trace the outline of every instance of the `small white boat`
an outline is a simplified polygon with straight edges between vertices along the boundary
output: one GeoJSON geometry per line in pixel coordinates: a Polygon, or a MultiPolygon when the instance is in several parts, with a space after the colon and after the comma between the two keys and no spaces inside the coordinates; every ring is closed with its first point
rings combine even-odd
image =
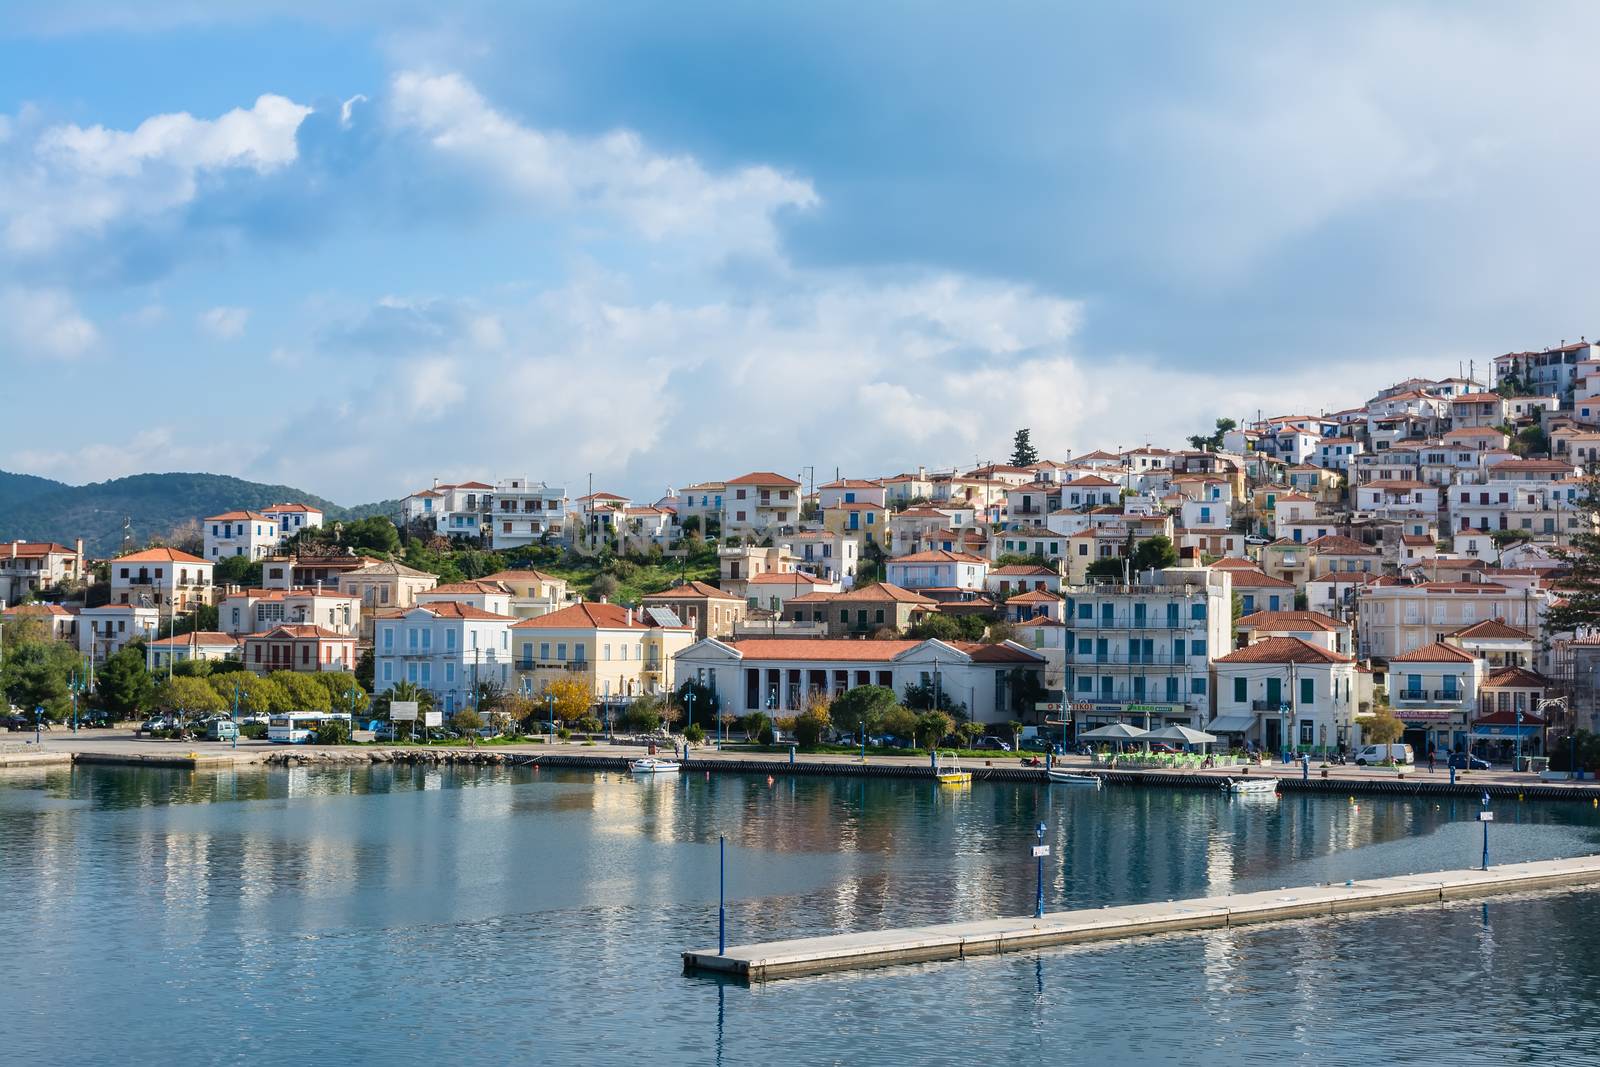
{"type": "Polygon", "coordinates": [[[1099,776],[1071,772],[1067,770],[1052,767],[1047,772],[1050,783],[1067,785],[1088,787],[1098,789],[1103,786],[1103,780],[1099,776]]]}
{"type": "Polygon", "coordinates": [[[676,773],[681,770],[681,764],[675,761],[654,757],[647,757],[629,762],[629,768],[632,773],[639,775],[651,775],[676,773]]]}
{"type": "Polygon", "coordinates": [[[1234,778],[1226,779],[1223,787],[1227,792],[1237,794],[1262,794],[1275,793],[1277,789],[1277,778],[1264,776],[1257,778],[1234,778]]]}

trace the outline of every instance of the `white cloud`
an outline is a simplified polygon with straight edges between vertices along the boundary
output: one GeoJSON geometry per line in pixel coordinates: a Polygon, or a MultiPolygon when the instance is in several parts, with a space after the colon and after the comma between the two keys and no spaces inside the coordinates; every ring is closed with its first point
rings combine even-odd
{"type": "Polygon", "coordinates": [[[238,307],[218,306],[201,313],[196,319],[200,329],[212,337],[221,340],[235,340],[243,335],[250,312],[247,308],[238,307]]]}
{"type": "Polygon", "coordinates": [[[0,160],[0,237],[7,248],[17,253],[44,253],[76,235],[98,235],[122,221],[152,219],[194,201],[205,175],[236,169],[265,175],[297,159],[296,130],[312,109],[277,95],[264,94],[248,109],[234,109],[214,119],[201,119],[184,112],[151,116],[131,131],[63,124],[14,131],[0,160]]]}
{"type": "Polygon", "coordinates": [[[70,359],[83,354],[97,343],[100,335],[95,325],[80,313],[69,294],[59,289],[10,287],[0,290],[0,336],[23,355],[39,358],[70,359]]]}
{"type": "Polygon", "coordinates": [[[812,184],[765,166],[750,166],[725,174],[712,174],[691,156],[668,156],[649,149],[635,132],[619,130],[591,139],[525,126],[492,107],[471,84],[457,74],[431,75],[407,71],[393,78],[389,114],[396,128],[420,133],[435,150],[477,168],[513,192],[547,209],[570,211],[592,207],[616,215],[649,239],[690,238],[703,249],[773,253],[777,242],[773,216],[784,208],[812,208],[819,201],[812,184]]]}
{"type": "Polygon", "coordinates": [[[95,442],[71,449],[23,448],[15,451],[15,461],[20,469],[74,483],[115,478],[138,473],[184,470],[214,470],[217,462],[216,451],[185,432],[183,438],[169,426],[157,426],[139,430],[132,437],[95,442]]]}

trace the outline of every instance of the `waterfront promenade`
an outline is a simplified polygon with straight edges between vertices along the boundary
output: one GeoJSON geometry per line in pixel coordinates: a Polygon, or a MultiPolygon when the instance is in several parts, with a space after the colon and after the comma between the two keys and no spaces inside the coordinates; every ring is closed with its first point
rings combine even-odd
{"type": "Polygon", "coordinates": [[[1600,883],[1600,855],[1420,874],[1191,899],[1046,913],[1038,917],[1007,918],[842,934],[683,952],[685,971],[727,974],[748,981],[900,964],[962,959],[1044,947],[1337,915],[1397,907],[1600,883]]]}
{"type": "MultiPolygon", "coordinates": [[[[629,743],[536,742],[486,745],[473,750],[459,746],[289,746],[241,739],[236,747],[227,742],[145,740],[124,729],[71,731],[59,728],[46,732],[38,745],[30,733],[0,734],[0,768],[78,763],[174,766],[189,769],[226,768],[264,763],[290,755],[308,760],[402,761],[409,757],[456,761],[474,753],[496,755],[518,763],[557,756],[565,767],[593,761],[597,769],[615,769],[620,761],[643,755],[644,745],[629,743]]],[[[797,753],[792,763],[788,751],[766,752],[731,745],[721,751],[710,743],[691,750],[694,770],[713,770],[721,763],[736,771],[768,769],[769,773],[909,774],[928,767],[927,756],[870,755],[864,767],[858,755],[845,753],[797,753]]],[[[1443,766],[1431,772],[1421,765],[1403,772],[1353,766],[1311,767],[1308,783],[1299,764],[1268,763],[1248,768],[1249,776],[1271,775],[1282,780],[1286,790],[1313,784],[1320,790],[1347,786],[1354,792],[1393,792],[1404,785],[1446,789],[1452,778],[1443,766]]],[[[1487,789],[1499,795],[1522,790],[1560,790],[1570,798],[1600,798],[1600,783],[1589,777],[1581,781],[1547,781],[1532,773],[1495,769],[1456,773],[1455,784],[1461,790],[1487,789]]],[[[1112,782],[1203,786],[1241,775],[1241,767],[1177,771],[1116,770],[1109,775],[1112,782]]],[[[990,759],[962,759],[962,765],[976,774],[1015,781],[1043,780],[1043,771],[1023,767],[1016,757],[999,754],[990,759]]],[[[1086,756],[1058,757],[1057,764],[1084,771],[1097,770],[1086,756]]]]}

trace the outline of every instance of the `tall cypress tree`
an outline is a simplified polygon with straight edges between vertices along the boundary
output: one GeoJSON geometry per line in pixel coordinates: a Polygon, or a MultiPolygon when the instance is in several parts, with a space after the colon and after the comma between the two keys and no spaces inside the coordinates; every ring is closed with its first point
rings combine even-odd
{"type": "Polygon", "coordinates": [[[1570,572],[1559,580],[1562,603],[1551,608],[1546,617],[1547,633],[1575,632],[1585,627],[1600,629],[1600,467],[1591,461],[1585,473],[1580,497],[1574,504],[1579,523],[1579,529],[1569,537],[1567,543],[1553,548],[1553,554],[1567,565],[1570,572]]]}
{"type": "Polygon", "coordinates": [[[1015,466],[1030,466],[1038,462],[1038,452],[1031,443],[1031,433],[1029,428],[1022,428],[1015,432],[1011,464],[1015,466]]]}

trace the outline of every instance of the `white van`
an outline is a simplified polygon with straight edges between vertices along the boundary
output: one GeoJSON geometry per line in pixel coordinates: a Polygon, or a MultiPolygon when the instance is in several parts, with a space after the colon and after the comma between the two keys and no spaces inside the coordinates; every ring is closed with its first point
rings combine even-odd
{"type": "Polygon", "coordinates": [[[1380,763],[1387,760],[1406,765],[1415,763],[1411,745],[1403,743],[1392,743],[1390,744],[1369,745],[1357,750],[1353,757],[1353,762],[1360,766],[1380,763]]]}

